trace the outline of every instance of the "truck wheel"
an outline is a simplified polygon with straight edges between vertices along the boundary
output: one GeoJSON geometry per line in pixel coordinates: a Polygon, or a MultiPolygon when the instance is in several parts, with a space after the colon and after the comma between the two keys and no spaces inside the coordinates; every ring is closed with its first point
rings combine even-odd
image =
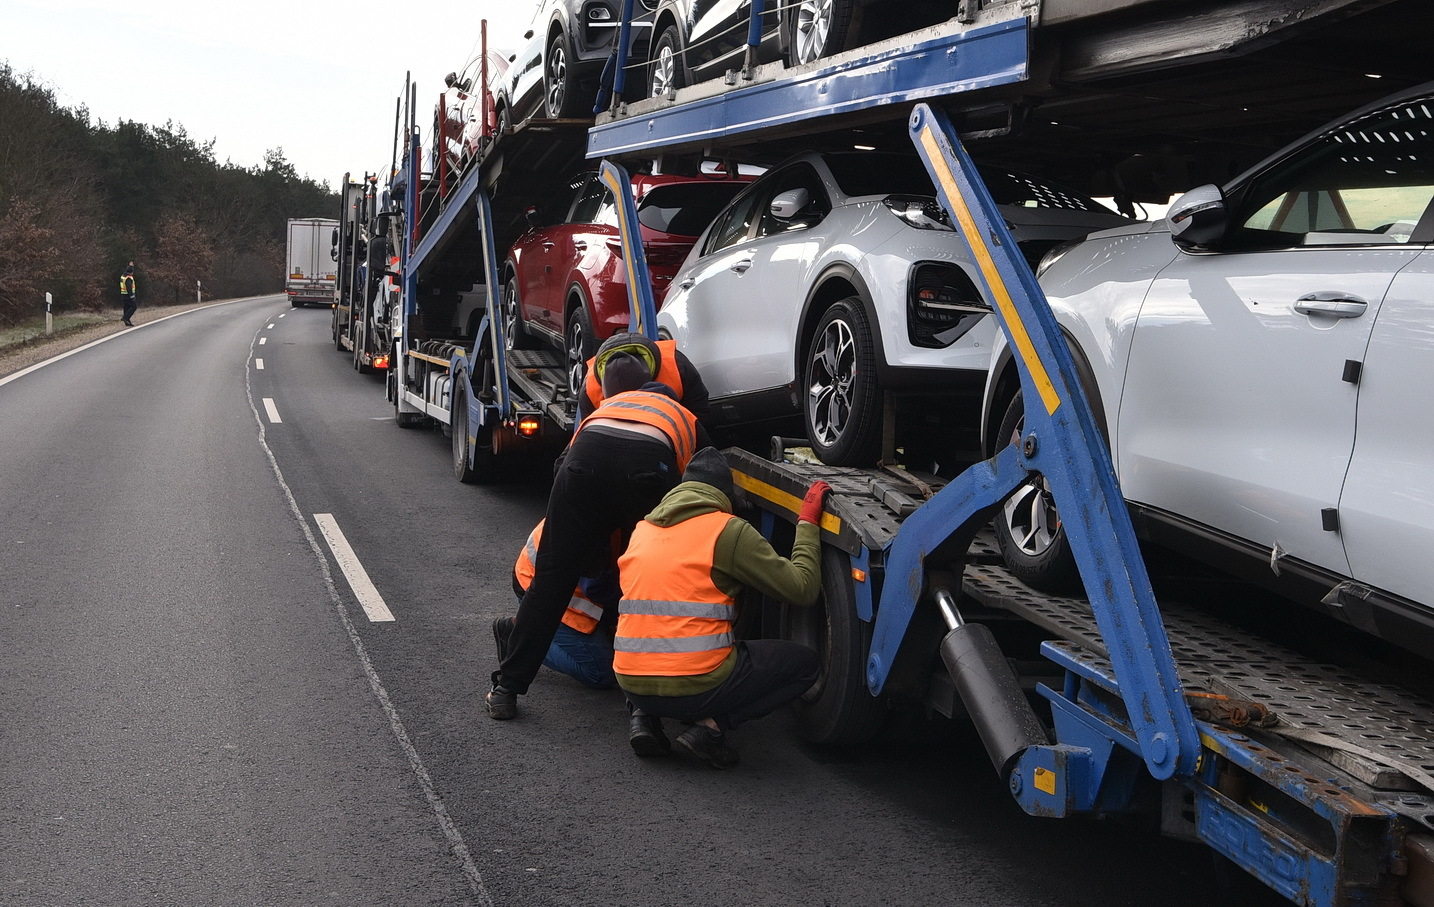
{"type": "MultiPolygon", "coordinates": [[[[402,392],[402,388],[397,379],[397,373],[393,372],[391,377],[394,382],[394,392],[393,396],[396,424],[401,428],[414,428],[421,424],[425,418],[424,414],[402,411],[400,403],[402,392]]],[[[391,362],[398,363],[397,350],[395,350],[391,362]]]]}
{"type": "Polygon", "coordinates": [[[816,684],[795,702],[801,737],[808,743],[839,746],[854,745],[871,740],[879,731],[887,714],[884,698],[871,696],[865,681],[865,665],[871,642],[871,625],[858,617],[850,559],[844,552],[824,544],[821,557],[823,596],[810,608],[786,606],[785,637],[817,649],[822,670],[816,684]]]}
{"type": "Polygon", "coordinates": [[[470,441],[469,436],[469,409],[465,390],[461,387],[456,387],[453,394],[453,407],[450,420],[454,471],[456,477],[461,483],[472,484],[478,477],[469,462],[470,441]]]}
{"type": "Polygon", "coordinates": [[[291,307],[296,309],[304,306],[305,304],[296,299],[291,299],[291,307]]]}
{"type": "MultiPolygon", "coordinates": [[[[1081,590],[1080,574],[1048,485],[1042,476],[1037,475],[1019,487],[1002,506],[994,521],[995,534],[1005,563],[1017,578],[1034,589],[1055,594],[1069,594],[1081,590]]],[[[1024,424],[1023,394],[1019,392],[1010,400],[996,437],[1019,444],[1024,424]]]]}
{"type": "Polygon", "coordinates": [[[881,396],[877,381],[874,342],[864,306],[858,297],[850,297],[832,305],[820,321],[807,352],[804,371],[806,394],[803,409],[806,430],[814,451],[827,465],[867,467],[875,465],[881,446],[881,396]]]}
{"type": "Polygon", "coordinates": [[[343,351],[344,348],[342,342],[340,330],[339,331],[337,308],[331,321],[331,329],[334,346],[337,351],[343,351]]]}

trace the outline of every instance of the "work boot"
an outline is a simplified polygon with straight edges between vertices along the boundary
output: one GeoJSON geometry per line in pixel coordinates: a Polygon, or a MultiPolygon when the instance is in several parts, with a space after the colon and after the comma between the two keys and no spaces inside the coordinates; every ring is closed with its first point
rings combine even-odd
{"type": "Polygon", "coordinates": [[[505,660],[508,653],[509,643],[513,629],[515,618],[511,617],[497,617],[492,622],[492,631],[495,641],[496,649],[500,664],[505,660]]]}
{"type": "Polygon", "coordinates": [[[714,768],[726,768],[736,765],[739,761],[739,753],[727,743],[724,732],[715,731],[700,723],[692,726],[676,738],[676,745],[697,758],[706,762],[714,768]]]}
{"type": "Polygon", "coordinates": [[[517,717],[516,699],[517,694],[502,686],[499,681],[500,672],[496,671],[491,675],[492,688],[484,697],[486,707],[489,717],[495,720],[508,720],[517,717]]]}
{"type": "Polygon", "coordinates": [[[635,754],[642,757],[670,755],[671,744],[664,731],[660,717],[648,715],[641,710],[634,710],[631,716],[629,742],[635,754]]]}

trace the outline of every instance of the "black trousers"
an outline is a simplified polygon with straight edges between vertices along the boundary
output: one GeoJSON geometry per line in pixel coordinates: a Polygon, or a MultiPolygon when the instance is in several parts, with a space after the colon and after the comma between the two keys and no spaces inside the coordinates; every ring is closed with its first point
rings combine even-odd
{"type": "Polygon", "coordinates": [[[818,653],[813,649],[798,643],[781,640],[751,640],[737,643],[737,661],[731,674],[722,684],[701,694],[677,697],[626,695],[630,706],[654,716],[693,722],[711,717],[723,731],[729,730],[743,723],[766,715],[803,694],[815,683],[819,675],[818,653]]]}
{"type": "Polygon", "coordinates": [[[541,665],[580,576],[597,574],[612,559],[611,540],[614,532],[628,533],[681,479],[672,449],[661,441],[632,432],[588,428],[580,431],[567,451],[555,478],[536,558],[534,577],[519,605],[506,657],[500,664],[500,684],[513,692],[525,694],[541,665]]]}
{"type": "Polygon", "coordinates": [[[132,294],[123,296],[124,304],[123,315],[122,320],[129,321],[133,316],[137,308],[137,296],[132,294]]]}

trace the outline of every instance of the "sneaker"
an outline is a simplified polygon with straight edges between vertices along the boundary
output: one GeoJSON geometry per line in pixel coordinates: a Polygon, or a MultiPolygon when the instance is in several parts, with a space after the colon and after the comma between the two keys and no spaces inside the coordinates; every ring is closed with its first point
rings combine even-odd
{"type": "Polygon", "coordinates": [[[484,697],[486,707],[489,717],[495,720],[508,720],[517,717],[516,699],[517,694],[503,687],[499,682],[500,672],[495,671],[492,675],[492,688],[484,697]]]}
{"type": "Polygon", "coordinates": [[[725,733],[715,731],[702,724],[695,724],[676,738],[676,745],[697,758],[706,762],[714,768],[725,768],[736,765],[739,760],[739,753],[726,743],[725,733]]]}
{"type": "Polygon", "coordinates": [[[631,714],[629,742],[635,754],[644,757],[669,755],[671,751],[671,744],[664,731],[660,717],[649,715],[640,710],[636,710],[631,714]]]}
{"type": "Polygon", "coordinates": [[[513,629],[515,618],[511,617],[498,617],[493,620],[491,625],[500,664],[506,659],[509,647],[509,642],[513,629]]]}

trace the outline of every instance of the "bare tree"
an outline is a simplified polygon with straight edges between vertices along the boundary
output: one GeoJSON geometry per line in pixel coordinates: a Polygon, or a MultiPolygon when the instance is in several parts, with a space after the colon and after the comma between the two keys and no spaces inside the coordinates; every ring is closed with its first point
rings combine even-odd
{"type": "Polygon", "coordinates": [[[190,213],[171,213],[163,216],[156,225],[154,261],[145,270],[158,295],[168,295],[169,299],[176,302],[195,287],[195,281],[207,281],[211,278],[215,257],[214,242],[190,213]]]}

